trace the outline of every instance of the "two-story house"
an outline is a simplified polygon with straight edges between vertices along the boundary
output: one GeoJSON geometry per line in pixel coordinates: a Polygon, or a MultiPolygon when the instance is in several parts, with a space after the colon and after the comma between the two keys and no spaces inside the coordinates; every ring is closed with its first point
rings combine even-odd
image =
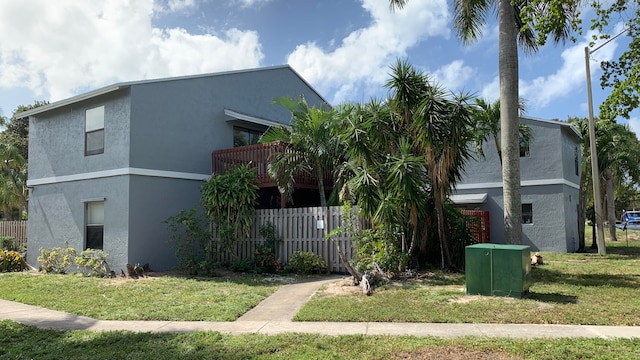
{"type": "MultiPolygon", "coordinates": [[[[533,132],[533,139],[528,145],[521,141],[520,152],[522,216],[522,230],[523,244],[531,246],[532,251],[573,252],[578,249],[578,205],[581,164],[580,147],[582,139],[578,131],[570,123],[525,117],[521,117],[521,123],[528,125],[533,132]]],[[[483,143],[484,159],[480,158],[471,161],[466,165],[463,180],[458,184],[452,199],[456,204],[464,208],[490,211],[491,243],[504,243],[503,200],[501,163],[493,141],[483,143]]]]}
{"type": "Polygon", "coordinates": [[[211,151],[251,143],[272,124],[289,124],[292,115],[285,107],[273,105],[273,99],[285,96],[296,98],[303,96],[312,107],[327,103],[306,81],[288,65],[265,68],[154,80],[120,83],[43,106],[22,114],[29,117],[29,186],[28,262],[36,266],[40,248],[64,247],[65,243],[80,251],[87,248],[102,249],[109,254],[113,270],[124,269],[126,264],[149,263],[152,268],[159,270],[169,269],[176,264],[174,244],[168,242],[170,233],[164,221],[181,210],[199,206],[201,182],[211,176],[211,151]]]}

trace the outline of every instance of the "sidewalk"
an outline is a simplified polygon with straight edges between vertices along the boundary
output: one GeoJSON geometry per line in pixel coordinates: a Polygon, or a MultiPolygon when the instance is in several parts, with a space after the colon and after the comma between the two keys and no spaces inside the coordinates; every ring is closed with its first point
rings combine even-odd
{"type": "Polygon", "coordinates": [[[290,320],[316,290],[326,283],[338,280],[338,277],[316,281],[285,285],[235,322],[192,322],[170,321],[103,321],[0,299],[0,320],[6,319],[33,326],[64,331],[75,330],[107,331],[122,330],[136,332],[177,333],[200,331],[215,331],[232,334],[256,333],[269,335],[283,333],[309,333],[327,335],[395,335],[432,336],[446,338],[469,336],[514,338],[570,338],[574,337],[595,338],[640,338],[640,327],[622,326],[560,325],[520,324],[453,324],[431,323],[389,323],[367,322],[348,323],[330,322],[294,322],[290,320]]]}

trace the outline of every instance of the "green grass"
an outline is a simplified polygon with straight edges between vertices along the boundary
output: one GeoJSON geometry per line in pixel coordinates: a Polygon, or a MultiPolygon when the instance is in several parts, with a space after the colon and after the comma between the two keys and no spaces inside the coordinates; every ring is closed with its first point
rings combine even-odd
{"type": "Polygon", "coordinates": [[[435,274],[423,281],[408,285],[391,284],[377,288],[372,296],[366,297],[358,294],[336,296],[326,292],[318,292],[294,318],[299,321],[339,321],[485,323],[579,324],[640,326],[640,241],[632,241],[628,249],[624,241],[607,243],[608,256],[601,256],[594,253],[572,254],[542,253],[545,264],[532,269],[533,284],[530,288],[531,295],[524,299],[517,299],[498,297],[470,297],[465,295],[464,274],[453,274],[446,276],[435,274]]]}
{"type": "MultiPolygon", "coordinates": [[[[268,358],[323,359],[346,359],[473,358],[483,355],[487,358],[550,359],[635,359],[640,351],[640,339],[533,339],[459,338],[453,339],[354,335],[334,337],[316,335],[286,334],[271,336],[254,334],[226,335],[215,332],[197,332],[185,334],[155,334],[151,333],[70,331],[64,332],[45,330],[8,321],[0,321],[0,359],[56,359],[63,358],[86,359],[264,359],[268,358]]],[[[543,253],[545,264],[533,270],[534,283],[529,299],[482,297],[467,298],[464,293],[464,275],[435,272],[421,281],[402,286],[390,285],[379,288],[370,298],[362,295],[335,296],[320,292],[297,315],[298,320],[322,319],[332,321],[409,321],[600,324],[607,325],[638,325],[640,310],[638,291],[640,287],[640,241],[634,237],[627,249],[625,240],[608,244],[608,255],[603,257],[595,254],[559,254],[543,253]]],[[[0,297],[101,319],[162,320],[197,320],[222,321],[233,320],[278,288],[259,277],[196,279],[168,276],[127,281],[56,275],[21,274],[0,274],[0,297]]]]}
{"type": "Polygon", "coordinates": [[[280,358],[285,359],[399,359],[411,354],[425,356],[413,358],[427,358],[434,353],[449,354],[446,358],[451,358],[451,352],[473,351],[492,356],[485,358],[494,358],[496,354],[509,354],[515,358],[532,359],[635,359],[640,351],[640,340],[566,339],[537,339],[531,340],[479,338],[442,339],[429,337],[421,338],[412,337],[364,336],[360,335],[335,337],[314,335],[290,334],[271,336],[252,334],[232,336],[213,332],[200,332],[185,334],[164,334],[120,332],[97,333],[86,331],[61,332],[36,328],[7,321],[0,321],[0,359],[38,359],[42,360],[66,358],[82,359],[266,359],[280,358]]]}
{"type": "Polygon", "coordinates": [[[30,273],[0,273],[0,298],[104,320],[232,321],[233,321],[278,289],[278,284],[264,282],[262,277],[251,277],[227,279],[221,278],[188,278],[176,276],[162,276],[132,280],[91,278],[74,275],[42,275],[30,273]]]}

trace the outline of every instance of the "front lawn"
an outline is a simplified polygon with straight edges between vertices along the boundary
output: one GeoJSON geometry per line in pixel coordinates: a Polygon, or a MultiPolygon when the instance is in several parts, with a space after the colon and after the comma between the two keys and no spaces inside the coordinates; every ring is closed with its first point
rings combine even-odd
{"type": "Polygon", "coordinates": [[[489,359],[494,360],[517,359],[636,359],[640,351],[640,339],[629,340],[625,339],[534,339],[530,340],[518,339],[470,338],[446,339],[427,337],[422,338],[401,336],[365,336],[359,335],[334,337],[311,334],[284,334],[272,336],[254,334],[238,335],[225,335],[215,332],[199,332],[184,334],[163,334],[151,333],[71,331],[67,332],[40,329],[7,321],[0,321],[0,358],[5,359],[135,359],[173,360],[192,359],[407,359],[489,359]]]}
{"type": "Polygon", "coordinates": [[[600,256],[594,253],[572,254],[542,253],[545,264],[532,269],[533,284],[530,288],[530,297],[523,299],[496,297],[466,296],[464,274],[443,274],[437,271],[416,281],[405,283],[393,283],[377,288],[372,296],[367,297],[358,292],[336,291],[335,285],[327,287],[312,298],[294,318],[298,321],[341,321],[479,323],[585,324],[640,326],[640,241],[632,240],[626,248],[626,241],[607,242],[608,255],[600,256]]]}
{"type": "Polygon", "coordinates": [[[152,276],[137,279],[123,278],[107,279],[87,277],[76,275],[62,275],[26,273],[0,273],[0,298],[103,320],[229,321],[233,321],[277,290],[281,282],[268,277],[241,276],[205,278],[190,278],[174,275],[160,275],[154,272],[152,276]]]}

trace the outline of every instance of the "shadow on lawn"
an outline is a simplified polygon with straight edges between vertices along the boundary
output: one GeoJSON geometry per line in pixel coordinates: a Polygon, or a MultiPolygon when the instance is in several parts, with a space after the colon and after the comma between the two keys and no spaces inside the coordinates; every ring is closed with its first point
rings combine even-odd
{"type": "Polygon", "coordinates": [[[587,287],[602,286],[622,288],[633,288],[635,289],[640,287],[640,275],[596,273],[582,274],[568,274],[564,272],[552,270],[542,267],[535,269],[534,278],[536,283],[550,283],[563,284],[587,287]]]}
{"type": "Polygon", "coordinates": [[[247,348],[240,351],[234,348],[232,353],[221,334],[216,332],[205,332],[194,334],[169,334],[135,333],[120,331],[97,333],[86,333],[78,335],[73,333],[41,329],[8,321],[0,321],[0,343],[6,344],[0,347],[0,358],[29,358],[46,359],[77,358],[90,359],[109,358],[114,359],[125,358],[185,359],[208,358],[250,358],[260,354],[259,350],[247,348]],[[183,341],[186,336],[187,341],[183,341]]]}
{"type": "Polygon", "coordinates": [[[578,300],[577,296],[568,295],[557,293],[537,293],[533,292],[529,294],[528,299],[547,303],[566,304],[575,304],[578,300]]]}

